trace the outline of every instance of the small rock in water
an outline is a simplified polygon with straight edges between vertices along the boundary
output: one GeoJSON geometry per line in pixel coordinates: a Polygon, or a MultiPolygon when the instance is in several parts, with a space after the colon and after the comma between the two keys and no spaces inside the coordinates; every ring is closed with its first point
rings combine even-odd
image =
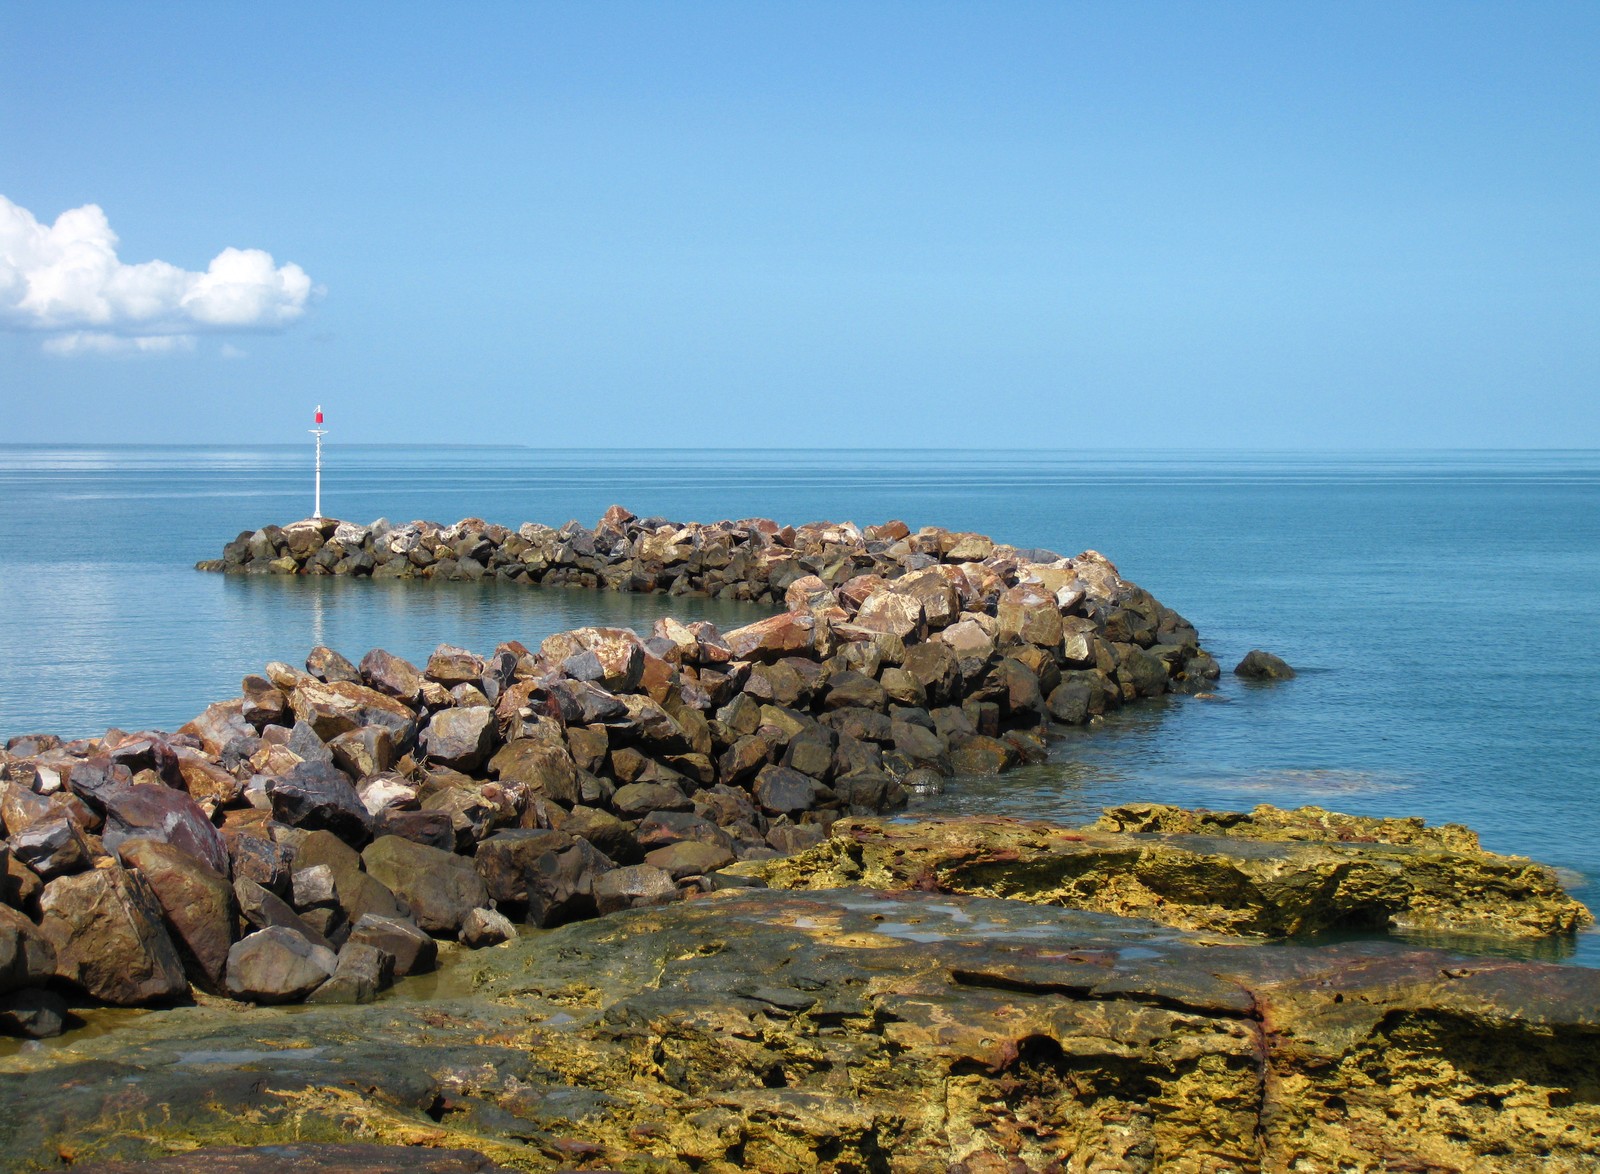
{"type": "Polygon", "coordinates": [[[1233,670],[1235,675],[1249,680],[1283,680],[1293,678],[1296,674],[1294,669],[1283,660],[1276,655],[1257,649],[1249,652],[1233,670]]]}
{"type": "Polygon", "coordinates": [[[460,934],[461,942],[471,948],[475,949],[496,945],[512,939],[516,936],[516,929],[513,923],[501,913],[487,908],[479,907],[470,911],[463,924],[460,934]]]}

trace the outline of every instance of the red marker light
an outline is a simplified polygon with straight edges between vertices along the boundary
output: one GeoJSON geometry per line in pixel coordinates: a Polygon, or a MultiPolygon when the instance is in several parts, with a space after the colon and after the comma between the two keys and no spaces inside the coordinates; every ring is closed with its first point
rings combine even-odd
{"type": "Polygon", "coordinates": [[[315,423],[321,425],[324,421],[323,412],[319,405],[315,415],[315,423]]]}

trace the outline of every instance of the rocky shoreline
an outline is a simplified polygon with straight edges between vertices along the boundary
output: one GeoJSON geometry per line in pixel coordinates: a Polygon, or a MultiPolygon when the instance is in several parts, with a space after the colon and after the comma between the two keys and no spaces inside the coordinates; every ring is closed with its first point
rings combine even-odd
{"type": "MultiPolygon", "coordinates": [[[[941,530],[745,522],[681,526],[612,508],[595,528],[311,522],[244,533],[203,570],[535,581],[781,603],[783,612],[733,631],[663,618],[650,633],[587,627],[480,655],[443,645],[421,666],[375,649],[357,662],[319,646],[300,668],[276,662],[174,733],[110,731],[95,739],[11,738],[0,758],[0,1031],[41,1038],[62,1030],[69,998],[112,1006],[169,1008],[110,1039],[5,1057],[0,1151],[29,1168],[198,1152],[188,1169],[271,1169],[272,1154],[197,1147],[297,1144],[310,1168],[736,1170],[1109,1169],[1581,1169],[1600,1153],[1600,973],[1374,945],[1294,950],[1260,940],[1338,930],[1430,929],[1529,938],[1570,933],[1591,920],[1541,865],[1484,852],[1467,828],[1264,808],[1242,815],[1129,804],[1084,829],[1001,819],[891,819],[913,791],[1043,758],[1052,724],[1080,724],[1137,699],[1207,690],[1220,671],[1191,626],[1090,551],[1069,560],[941,530]],[[474,948],[475,998],[368,1007],[390,983],[434,966],[441,939],[474,948]],[[412,1151],[351,1153],[350,1141],[471,1151],[425,1167],[412,1151]],[[1401,1120],[1371,1088],[1389,1079],[1412,1090],[1401,1120]]],[[[1271,680],[1293,675],[1278,659],[1254,653],[1236,672],[1271,680]]]]}

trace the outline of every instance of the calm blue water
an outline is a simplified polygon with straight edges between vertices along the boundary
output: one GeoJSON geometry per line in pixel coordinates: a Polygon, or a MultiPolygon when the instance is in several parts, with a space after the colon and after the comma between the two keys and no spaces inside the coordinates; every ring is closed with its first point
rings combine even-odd
{"type": "MultiPolygon", "coordinates": [[[[1166,455],[1152,453],[550,452],[531,449],[329,448],[324,512],[355,520],[593,521],[614,501],[639,513],[700,520],[747,516],[939,524],[1071,554],[1092,546],[1192,621],[1226,667],[1254,645],[1278,652],[1303,671],[1298,680],[1262,689],[1224,678],[1225,705],[1182,699],[1119,716],[1107,728],[1061,741],[1053,764],[999,780],[953,783],[934,807],[1079,818],[1106,804],[1140,798],[1232,809],[1267,802],[1469,823],[1492,849],[1526,854],[1574,872],[1577,895],[1600,906],[1600,847],[1594,803],[1600,796],[1600,674],[1590,642],[1600,630],[1600,452],[1166,455]]],[[[240,531],[310,513],[310,452],[296,448],[10,448],[0,448],[0,737],[41,729],[76,736],[107,728],[174,728],[272,658],[298,662],[319,641],[355,657],[374,645],[417,659],[442,640],[484,651],[508,637],[534,643],[548,633],[586,622],[643,626],[670,610],[733,625],[763,614],[749,607],[568,590],[207,575],[189,569],[240,531]]],[[[1583,935],[1574,960],[1600,966],[1600,936],[1583,935]]]]}

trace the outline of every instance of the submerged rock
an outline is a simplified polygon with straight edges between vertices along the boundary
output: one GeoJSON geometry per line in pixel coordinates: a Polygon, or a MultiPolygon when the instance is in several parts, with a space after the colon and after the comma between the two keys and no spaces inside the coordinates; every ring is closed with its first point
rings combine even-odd
{"type": "Polygon", "coordinates": [[[1273,654],[1258,649],[1248,652],[1234,669],[1234,674],[1244,679],[1257,680],[1279,680],[1290,679],[1296,676],[1295,670],[1282,659],[1273,654]]]}

